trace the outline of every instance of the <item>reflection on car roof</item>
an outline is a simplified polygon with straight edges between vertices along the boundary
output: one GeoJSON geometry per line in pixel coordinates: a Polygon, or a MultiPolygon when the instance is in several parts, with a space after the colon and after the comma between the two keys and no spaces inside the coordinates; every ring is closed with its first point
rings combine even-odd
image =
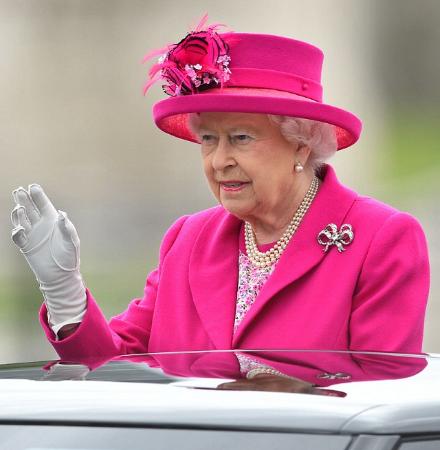
{"type": "Polygon", "coordinates": [[[273,351],[237,350],[221,352],[180,352],[124,356],[108,360],[58,361],[0,365],[0,394],[2,401],[0,420],[4,422],[29,420],[85,423],[111,423],[115,421],[127,425],[212,427],[234,429],[283,430],[305,430],[317,432],[346,432],[391,433],[440,430],[440,388],[440,358],[436,355],[409,355],[366,352],[337,352],[286,350],[273,351]],[[314,382],[318,390],[342,392],[344,396],[308,395],[304,393],[232,391],[216,389],[219,384],[240,378],[237,352],[277,370],[290,380],[302,379],[314,382]]]}

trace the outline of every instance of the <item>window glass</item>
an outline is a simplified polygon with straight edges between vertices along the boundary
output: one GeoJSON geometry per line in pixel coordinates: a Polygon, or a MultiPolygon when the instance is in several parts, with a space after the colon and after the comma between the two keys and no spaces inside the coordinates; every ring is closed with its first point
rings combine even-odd
{"type": "Polygon", "coordinates": [[[402,443],[402,444],[399,448],[399,450],[436,450],[440,449],[440,442],[439,438],[434,440],[422,440],[402,443]]]}

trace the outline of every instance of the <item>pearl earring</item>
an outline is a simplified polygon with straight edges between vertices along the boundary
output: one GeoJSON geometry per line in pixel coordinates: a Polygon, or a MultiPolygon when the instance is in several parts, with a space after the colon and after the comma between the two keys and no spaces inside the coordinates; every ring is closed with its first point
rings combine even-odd
{"type": "Polygon", "coordinates": [[[296,173],[299,173],[303,171],[304,169],[303,165],[299,162],[298,162],[294,165],[294,169],[296,173]]]}

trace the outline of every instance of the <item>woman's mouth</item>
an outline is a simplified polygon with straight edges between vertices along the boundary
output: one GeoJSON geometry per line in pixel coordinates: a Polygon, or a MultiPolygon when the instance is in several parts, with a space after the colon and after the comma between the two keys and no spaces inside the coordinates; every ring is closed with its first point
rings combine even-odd
{"type": "Polygon", "coordinates": [[[249,184],[249,182],[243,182],[237,181],[233,180],[235,181],[221,182],[220,184],[221,188],[225,191],[239,191],[249,184]]]}

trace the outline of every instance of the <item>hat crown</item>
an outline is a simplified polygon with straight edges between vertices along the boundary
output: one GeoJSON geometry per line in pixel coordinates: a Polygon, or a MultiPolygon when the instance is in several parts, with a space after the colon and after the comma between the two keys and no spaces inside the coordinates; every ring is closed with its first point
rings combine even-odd
{"type": "Polygon", "coordinates": [[[321,73],[324,54],[319,48],[307,43],[297,40],[280,36],[264,34],[242,33],[225,33],[220,35],[229,46],[230,50],[231,62],[230,64],[231,70],[235,68],[254,68],[279,71],[296,75],[316,82],[321,84],[321,73]]]}
{"type": "Polygon", "coordinates": [[[320,49],[308,43],[280,36],[263,34],[239,33],[225,33],[220,35],[223,40],[228,46],[228,53],[230,57],[230,76],[224,87],[230,87],[270,89],[299,95],[318,102],[322,102],[321,72],[324,54],[320,49]]]}

